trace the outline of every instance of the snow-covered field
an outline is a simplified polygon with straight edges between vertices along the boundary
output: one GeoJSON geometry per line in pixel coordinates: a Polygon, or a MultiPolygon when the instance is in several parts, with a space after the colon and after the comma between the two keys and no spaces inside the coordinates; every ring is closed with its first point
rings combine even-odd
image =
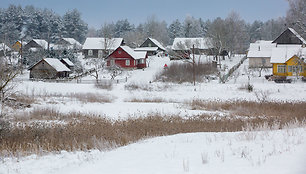
{"type": "Polygon", "coordinates": [[[170,136],[159,137],[146,140],[110,151],[104,152],[96,151],[67,153],[69,152],[62,152],[58,154],[39,156],[34,155],[17,159],[2,159],[0,162],[0,173],[6,174],[79,174],[83,173],[134,174],[170,174],[187,173],[200,174],[204,173],[215,174],[223,173],[230,174],[302,174],[306,173],[306,128],[295,128],[273,131],[269,130],[263,131],[242,132],[228,133],[199,133],[181,134],[170,136]]]}
{"type": "MultiPolygon", "coordinates": [[[[52,154],[41,156],[32,155],[27,157],[13,158],[0,158],[0,174],[9,173],[31,174],[50,173],[76,174],[81,173],[129,173],[133,174],[148,173],[226,173],[230,174],[249,173],[305,174],[306,170],[306,128],[287,128],[289,129],[245,132],[221,133],[194,133],[160,137],[144,140],[140,142],[106,152],[95,151],[85,152],[62,152],[58,154],[52,154]]],[[[247,70],[248,60],[246,60],[227,83],[223,84],[219,83],[218,79],[196,85],[188,84],[167,84],[159,82],[153,82],[155,74],[159,72],[165,64],[171,64],[168,58],[154,57],[150,63],[150,67],[143,70],[135,70],[123,73],[118,79],[128,78],[128,82],[121,82],[114,85],[112,90],[97,89],[94,84],[58,83],[23,81],[18,83],[17,90],[21,93],[29,95],[52,96],[48,99],[39,101],[26,110],[30,111],[34,108],[52,108],[64,113],[75,112],[92,113],[114,119],[122,119],[157,112],[163,115],[171,114],[180,115],[185,117],[197,115],[208,111],[190,109],[184,103],[196,99],[225,101],[230,100],[258,100],[255,93],[265,93],[269,101],[306,101],[306,84],[299,81],[289,84],[278,84],[267,80],[263,77],[257,77],[259,72],[254,72],[254,76],[247,70]],[[63,97],[72,93],[87,93],[100,94],[111,99],[111,103],[85,103],[63,97]],[[248,74],[250,78],[250,82],[254,87],[254,92],[239,89],[248,83],[248,74]],[[129,84],[136,84],[146,90],[128,90],[124,87],[129,84]],[[130,102],[134,99],[159,99],[161,102],[130,102]]],[[[238,56],[223,62],[227,67],[222,68],[226,71],[237,63],[242,58],[238,56]]],[[[27,78],[29,74],[25,73],[21,78],[27,78]]],[[[271,74],[271,69],[262,74],[271,74]]],[[[94,77],[85,77],[88,81],[94,77]]]]}

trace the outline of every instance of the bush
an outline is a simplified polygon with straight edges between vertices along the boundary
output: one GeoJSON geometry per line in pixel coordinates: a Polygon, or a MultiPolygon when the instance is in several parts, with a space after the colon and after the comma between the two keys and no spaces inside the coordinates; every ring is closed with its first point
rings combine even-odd
{"type": "MultiPolygon", "coordinates": [[[[193,81],[193,72],[194,72],[192,63],[172,63],[160,73],[156,75],[155,79],[158,81],[168,82],[179,83],[189,82],[192,83],[193,81]]],[[[196,82],[202,82],[204,81],[206,76],[209,75],[213,74],[217,72],[217,68],[211,63],[196,63],[195,66],[195,73],[196,77],[195,78],[196,82]]]]}
{"type": "Polygon", "coordinates": [[[113,88],[113,83],[110,81],[98,81],[95,83],[95,87],[101,89],[112,90],[113,88]]]}

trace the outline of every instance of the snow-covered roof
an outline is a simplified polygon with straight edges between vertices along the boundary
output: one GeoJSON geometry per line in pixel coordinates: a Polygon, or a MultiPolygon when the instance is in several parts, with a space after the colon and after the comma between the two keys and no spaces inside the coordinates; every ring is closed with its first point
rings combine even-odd
{"type": "Polygon", "coordinates": [[[140,47],[133,50],[137,51],[157,51],[158,49],[158,47],[140,47]]]}
{"type": "Polygon", "coordinates": [[[160,42],[155,39],[151,38],[147,38],[149,39],[158,47],[163,50],[166,50],[160,42]]]}
{"type": "Polygon", "coordinates": [[[63,38],[63,40],[64,40],[71,44],[72,45],[76,45],[78,47],[82,47],[82,46],[78,41],[73,38],[63,38]]]}
{"type": "Polygon", "coordinates": [[[9,47],[4,43],[0,43],[0,51],[6,50],[7,51],[11,51],[11,48],[9,47]]]}
{"type": "Polygon", "coordinates": [[[190,50],[195,44],[195,48],[200,49],[207,49],[211,48],[208,44],[208,40],[205,38],[175,38],[172,46],[172,50],[190,50]]]}
{"type": "Polygon", "coordinates": [[[260,40],[253,43],[251,43],[250,46],[247,56],[247,57],[256,58],[271,57],[272,52],[272,48],[276,46],[277,45],[271,42],[273,41],[268,41],[260,40]]]}
{"type": "Polygon", "coordinates": [[[300,35],[292,28],[287,28],[298,38],[300,39],[298,40],[301,40],[303,44],[306,44],[306,40],[300,35]]]}
{"type": "Polygon", "coordinates": [[[135,51],[128,46],[120,46],[120,48],[121,48],[131,56],[135,59],[142,59],[146,57],[147,52],[145,51],[135,51]]]}
{"type": "Polygon", "coordinates": [[[48,42],[46,40],[40,39],[33,39],[34,43],[35,42],[43,48],[46,49],[48,48],[48,42]]]}
{"type": "Polygon", "coordinates": [[[271,60],[270,62],[273,63],[284,63],[288,61],[288,60],[294,56],[305,57],[306,53],[306,48],[301,47],[301,45],[277,45],[279,46],[275,47],[272,49],[271,60]]]}
{"type": "Polygon", "coordinates": [[[91,38],[86,38],[86,40],[84,44],[82,49],[105,49],[105,41],[106,43],[107,49],[114,50],[118,48],[121,44],[123,40],[123,38],[110,38],[112,39],[98,38],[93,37],[91,38]]]}
{"type": "Polygon", "coordinates": [[[74,66],[74,64],[67,58],[63,58],[65,59],[61,59],[70,66],[74,66]]]}
{"type": "Polygon", "coordinates": [[[59,59],[53,58],[45,58],[44,60],[58,72],[65,71],[70,71],[70,69],[65,66],[59,59]]]}
{"type": "MultiPolygon", "coordinates": [[[[26,41],[22,41],[22,45],[26,45],[28,43],[26,41]]],[[[18,42],[21,44],[21,41],[19,40],[15,41],[18,42]]]]}

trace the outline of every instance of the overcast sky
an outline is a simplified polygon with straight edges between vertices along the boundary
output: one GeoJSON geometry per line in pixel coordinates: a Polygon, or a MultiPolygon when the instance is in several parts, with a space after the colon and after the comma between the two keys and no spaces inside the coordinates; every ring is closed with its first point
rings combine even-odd
{"type": "Polygon", "coordinates": [[[252,22],[257,19],[258,20],[265,21],[269,19],[285,16],[288,9],[288,2],[285,0],[113,0],[109,1],[103,0],[1,0],[0,8],[7,8],[11,4],[24,6],[29,5],[34,5],[35,7],[51,9],[62,16],[67,10],[78,9],[82,14],[82,19],[90,25],[88,26],[99,27],[105,22],[114,22],[120,19],[127,19],[132,23],[137,24],[145,21],[150,16],[155,15],[160,20],[165,20],[168,24],[177,19],[184,20],[187,15],[193,16],[197,18],[202,18],[203,20],[210,19],[214,19],[217,17],[225,18],[231,11],[235,11],[239,13],[241,17],[248,22],[252,22]]]}

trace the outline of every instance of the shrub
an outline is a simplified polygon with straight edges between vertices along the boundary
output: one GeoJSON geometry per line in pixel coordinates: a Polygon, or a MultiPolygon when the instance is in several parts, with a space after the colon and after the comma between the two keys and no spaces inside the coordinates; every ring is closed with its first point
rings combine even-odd
{"type": "MultiPolygon", "coordinates": [[[[163,71],[156,75],[155,80],[158,81],[168,82],[179,83],[189,82],[192,83],[193,81],[193,72],[194,72],[192,63],[173,63],[163,70],[163,71]]],[[[196,82],[202,82],[204,81],[206,76],[213,74],[217,72],[217,68],[210,63],[196,63],[195,66],[195,72],[196,76],[195,78],[196,82]]]]}

